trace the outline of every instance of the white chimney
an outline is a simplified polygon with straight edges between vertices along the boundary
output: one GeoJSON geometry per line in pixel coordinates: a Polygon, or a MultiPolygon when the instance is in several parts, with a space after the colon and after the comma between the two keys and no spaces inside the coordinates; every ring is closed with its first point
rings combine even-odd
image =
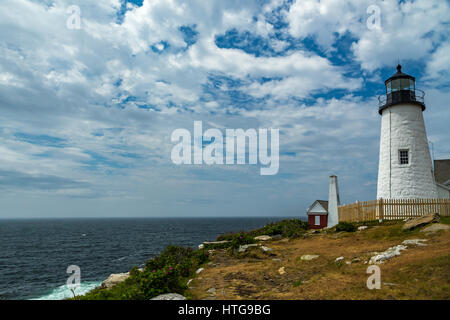
{"type": "Polygon", "coordinates": [[[330,179],[329,190],[328,207],[328,211],[327,228],[333,227],[334,226],[338,224],[338,207],[340,204],[339,191],[338,189],[337,176],[331,174],[330,179]]]}

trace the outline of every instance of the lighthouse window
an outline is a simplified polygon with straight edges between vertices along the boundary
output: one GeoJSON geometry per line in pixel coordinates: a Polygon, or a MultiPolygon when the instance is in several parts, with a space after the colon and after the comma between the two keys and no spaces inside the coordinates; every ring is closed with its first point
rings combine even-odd
{"type": "Polygon", "coordinates": [[[401,79],[401,86],[400,90],[410,90],[414,89],[412,87],[412,80],[408,79],[401,79]]]}
{"type": "Polygon", "coordinates": [[[391,84],[392,92],[399,91],[400,89],[400,79],[396,79],[396,80],[391,81],[391,84]]]}
{"type": "Polygon", "coordinates": [[[409,154],[408,150],[399,150],[399,158],[400,164],[408,164],[409,162],[409,154]]]}

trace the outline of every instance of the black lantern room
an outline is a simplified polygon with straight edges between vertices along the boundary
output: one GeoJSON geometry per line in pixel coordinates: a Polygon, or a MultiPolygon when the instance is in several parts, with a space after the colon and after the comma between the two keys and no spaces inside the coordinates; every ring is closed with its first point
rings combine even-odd
{"type": "Polygon", "coordinates": [[[420,105],[424,111],[425,110],[424,97],[424,92],[415,88],[415,78],[412,76],[406,74],[401,71],[401,66],[400,63],[397,67],[397,72],[395,74],[385,81],[386,93],[387,94],[379,96],[379,112],[381,115],[383,110],[391,106],[402,103],[410,103],[420,105]]]}

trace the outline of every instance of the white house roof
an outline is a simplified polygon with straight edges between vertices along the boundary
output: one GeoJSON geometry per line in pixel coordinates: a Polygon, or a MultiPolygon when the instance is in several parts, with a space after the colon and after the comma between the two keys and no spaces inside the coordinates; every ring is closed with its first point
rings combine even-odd
{"type": "Polygon", "coordinates": [[[308,208],[307,213],[309,215],[327,215],[328,213],[328,201],[322,200],[317,200],[308,208]]]}

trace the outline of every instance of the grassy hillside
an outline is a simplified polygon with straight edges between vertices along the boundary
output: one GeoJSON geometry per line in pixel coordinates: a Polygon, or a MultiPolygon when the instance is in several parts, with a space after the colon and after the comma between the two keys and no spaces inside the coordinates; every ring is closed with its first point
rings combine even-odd
{"type": "MultiPolygon", "coordinates": [[[[307,231],[307,223],[293,219],[270,224],[260,229],[220,235],[217,239],[228,243],[206,245],[202,250],[170,246],[159,256],[147,262],[143,271],[133,268],[128,279],[109,289],[98,288],[85,295],[74,299],[132,299],[145,300],[164,293],[179,293],[191,299],[450,299],[450,231],[424,232],[423,228],[410,231],[402,231],[403,221],[392,221],[380,223],[376,221],[363,223],[367,229],[356,232],[358,225],[341,224],[331,230],[307,231]],[[400,244],[406,239],[426,239],[425,246],[409,245],[401,254],[380,264],[381,276],[381,289],[369,290],[366,285],[368,261],[370,257],[389,248],[400,244]],[[268,241],[255,241],[255,236],[268,235],[273,237],[268,241]],[[243,245],[250,245],[243,253],[238,250],[243,245]],[[199,275],[195,271],[200,267],[205,268],[199,275]],[[194,279],[188,288],[187,283],[190,278],[194,279]],[[335,259],[339,257],[344,257],[339,262],[335,259]]],[[[450,224],[450,218],[441,218],[441,223],[450,224]]]]}
{"type": "MultiPolygon", "coordinates": [[[[425,233],[418,229],[411,231],[402,231],[403,222],[395,221],[386,223],[370,222],[366,230],[351,232],[322,232],[318,234],[309,233],[304,237],[296,239],[285,239],[263,243],[274,250],[268,254],[262,254],[258,248],[254,248],[239,256],[232,255],[222,250],[216,250],[202,276],[194,280],[190,293],[193,299],[450,299],[450,231],[440,231],[433,233],[425,233]],[[366,273],[370,257],[389,248],[400,244],[406,239],[426,239],[425,246],[411,245],[398,256],[392,258],[379,265],[381,272],[381,289],[369,290],[366,285],[367,278],[371,275],[366,273]],[[319,257],[311,260],[301,260],[303,255],[315,255],[319,257]],[[344,256],[342,261],[336,262],[336,258],[344,256]]],[[[448,217],[441,222],[449,223],[448,217]]]]}

